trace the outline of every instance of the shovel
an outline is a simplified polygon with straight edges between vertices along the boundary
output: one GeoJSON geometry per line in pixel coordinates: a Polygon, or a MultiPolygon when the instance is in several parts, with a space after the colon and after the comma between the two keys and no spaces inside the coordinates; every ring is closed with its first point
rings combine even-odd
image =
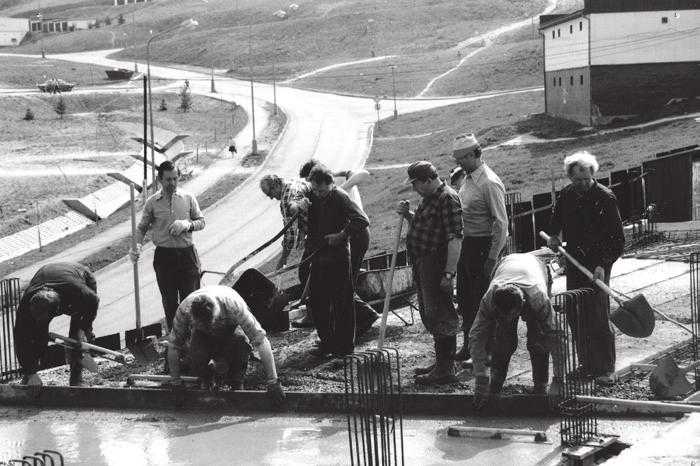
{"type": "Polygon", "coordinates": [[[649,380],[650,388],[657,398],[662,399],[671,399],[677,396],[684,395],[695,388],[687,379],[684,374],[700,366],[700,361],[696,361],[686,366],[679,367],[673,359],[667,355],[660,361],[651,374],[649,380]]]}
{"type": "MultiPolygon", "coordinates": [[[[662,313],[652,308],[646,299],[642,294],[630,298],[609,288],[603,281],[594,277],[594,275],[574,258],[560,245],[557,250],[566,257],[568,261],[579,269],[584,275],[618,303],[619,308],[612,312],[610,319],[624,334],[638,338],[644,338],[649,336],[653,331],[655,325],[654,312],[692,333],[689,328],[671,319],[662,313]]],[[[543,239],[548,242],[550,237],[544,231],[540,231],[539,236],[543,239]]]]}
{"type": "Polygon", "coordinates": [[[378,346],[381,350],[384,346],[384,342],[392,292],[394,274],[396,266],[398,250],[399,249],[404,217],[400,214],[394,247],[392,254],[388,278],[385,287],[385,294],[381,319],[378,346]]]}
{"type": "Polygon", "coordinates": [[[84,368],[92,372],[98,372],[97,364],[86,350],[89,350],[97,352],[111,360],[122,364],[126,364],[125,356],[122,353],[104,348],[93,344],[76,340],[75,339],[51,332],[49,332],[48,337],[60,345],[70,349],[79,349],[83,350],[83,356],[81,363],[84,368]]]}
{"type": "MultiPolygon", "coordinates": [[[[143,333],[141,325],[140,296],[138,261],[133,261],[134,288],[136,321],[136,341],[126,341],[127,347],[138,362],[144,364],[150,363],[159,359],[160,355],[153,345],[152,340],[148,345],[144,341],[143,333]]],[[[132,250],[136,250],[136,224],[135,201],[135,192],[134,183],[130,184],[132,240],[132,250]]]]}

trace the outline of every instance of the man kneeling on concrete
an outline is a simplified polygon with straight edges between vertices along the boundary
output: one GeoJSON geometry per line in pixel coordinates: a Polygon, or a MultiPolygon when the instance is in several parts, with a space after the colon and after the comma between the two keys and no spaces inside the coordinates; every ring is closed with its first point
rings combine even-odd
{"type": "Polygon", "coordinates": [[[257,348],[267,377],[267,390],[275,404],[281,403],[285,396],[277,377],[273,353],[265,332],[260,325],[241,296],[230,287],[217,285],[204,287],[191,293],[178,307],[169,339],[168,361],[173,385],[181,385],[181,364],[186,371],[202,378],[205,384],[211,386],[212,379],[218,384],[227,384],[234,390],[242,389],[251,350],[251,344],[257,348]],[[213,359],[213,375],[208,365],[213,359]]]}
{"type": "Polygon", "coordinates": [[[561,373],[559,335],[555,328],[553,309],[549,297],[551,281],[545,266],[538,258],[530,254],[512,254],[503,258],[495,267],[490,285],[480,304],[479,310],[469,336],[469,350],[473,359],[475,380],[474,407],[480,409],[486,404],[490,393],[500,393],[505,381],[510,360],[517,347],[518,316],[527,324],[527,348],[530,354],[535,394],[546,394],[549,375],[549,355],[552,351],[554,363],[554,376],[550,392],[558,394],[561,389],[561,373]],[[490,381],[486,371],[487,345],[492,338],[492,356],[490,381]]]}
{"type": "MultiPolygon", "coordinates": [[[[71,316],[69,332],[69,337],[81,341],[94,341],[92,326],[98,309],[99,299],[96,293],[96,281],[90,270],[81,264],[72,262],[45,264],[35,274],[29,283],[20,300],[14,330],[14,342],[16,354],[23,373],[22,384],[39,387],[43,383],[37,374],[40,360],[49,345],[49,324],[53,318],[63,314],[71,316]]],[[[70,351],[70,385],[74,386],[82,384],[82,350],[77,348],[70,351]]]]}

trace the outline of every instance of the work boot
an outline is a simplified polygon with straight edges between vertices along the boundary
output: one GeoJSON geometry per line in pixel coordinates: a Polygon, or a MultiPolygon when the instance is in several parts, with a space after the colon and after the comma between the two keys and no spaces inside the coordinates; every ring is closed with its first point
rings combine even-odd
{"type": "Polygon", "coordinates": [[[299,320],[291,322],[292,327],[299,328],[313,328],[315,325],[311,309],[308,304],[305,309],[305,314],[303,318],[299,320]]]}
{"type": "Polygon", "coordinates": [[[469,340],[469,330],[464,330],[464,344],[462,348],[454,355],[454,360],[461,361],[465,361],[471,358],[468,346],[469,340]]]}
{"type": "Polygon", "coordinates": [[[454,365],[454,357],[456,346],[456,336],[435,338],[436,362],[432,370],[426,374],[416,376],[415,383],[425,385],[434,385],[449,384],[457,382],[454,365]]]}
{"type": "Polygon", "coordinates": [[[69,386],[81,386],[83,382],[82,373],[82,368],[79,364],[75,365],[71,364],[69,382],[69,386]]]}
{"type": "MultiPolygon", "coordinates": [[[[424,375],[430,373],[435,367],[435,362],[428,364],[430,365],[418,367],[414,369],[414,373],[416,376],[419,375],[424,375]]],[[[437,357],[437,345],[435,340],[434,339],[434,343],[435,353],[437,357]]]]}
{"type": "Polygon", "coordinates": [[[538,381],[534,381],[534,385],[533,387],[532,394],[537,395],[546,395],[547,393],[547,382],[538,381]]]}

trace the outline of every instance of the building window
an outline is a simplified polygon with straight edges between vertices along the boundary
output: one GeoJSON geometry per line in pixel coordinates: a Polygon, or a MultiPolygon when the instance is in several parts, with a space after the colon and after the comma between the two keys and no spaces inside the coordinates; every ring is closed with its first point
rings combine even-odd
{"type": "Polygon", "coordinates": [[[582,21],[580,22],[579,23],[579,30],[582,31],[583,29],[582,25],[582,21]]]}
{"type": "Polygon", "coordinates": [[[561,86],[561,77],[559,77],[558,80],[558,85],[561,86]]]}
{"type": "Polygon", "coordinates": [[[661,23],[663,24],[667,24],[668,22],[668,17],[662,17],[661,19],[661,23]]]}
{"type": "Polygon", "coordinates": [[[557,29],[557,37],[560,37],[561,33],[560,29],[557,29]]]}
{"type": "Polygon", "coordinates": [[[553,86],[556,87],[556,77],[553,77],[553,86]]]}
{"type": "Polygon", "coordinates": [[[584,83],[584,79],[583,75],[580,75],[580,85],[583,85],[584,83]]]}
{"type": "Polygon", "coordinates": [[[574,80],[573,76],[570,76],[570,86],[573,86],[574,84],[574,80]]]}
{"type": "Polygon", "coordinates": [[[552,30],[552,37],[554,40],[555,36],[555,32],[556,31],[552,30]]]}
{"type": "Polygon", "coordinates": [[[573,32],[573,25],[570,25],[570,34],[574,33],[573,32]]]}

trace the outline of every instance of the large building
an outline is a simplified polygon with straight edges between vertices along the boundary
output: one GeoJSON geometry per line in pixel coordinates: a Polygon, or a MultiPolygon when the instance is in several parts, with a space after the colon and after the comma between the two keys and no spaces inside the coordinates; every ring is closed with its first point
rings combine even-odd
{"type": "Polygon", "coordinates": [[[671,102],[700,98],[700,0],[585,0],[583,9],[570,14],[540,16],[540,31],[543,37],[544,53],[545,101],[547,114],[589,125],[605,124],[617,118],[624,118],[656,112],[671,102]]]}
{"type": "Polygon", "coordinates": [[[29,21],[25,18],[18,18],[0,17],[0,47],[7,46],[19,46],[29,31],[29,21]]]}

